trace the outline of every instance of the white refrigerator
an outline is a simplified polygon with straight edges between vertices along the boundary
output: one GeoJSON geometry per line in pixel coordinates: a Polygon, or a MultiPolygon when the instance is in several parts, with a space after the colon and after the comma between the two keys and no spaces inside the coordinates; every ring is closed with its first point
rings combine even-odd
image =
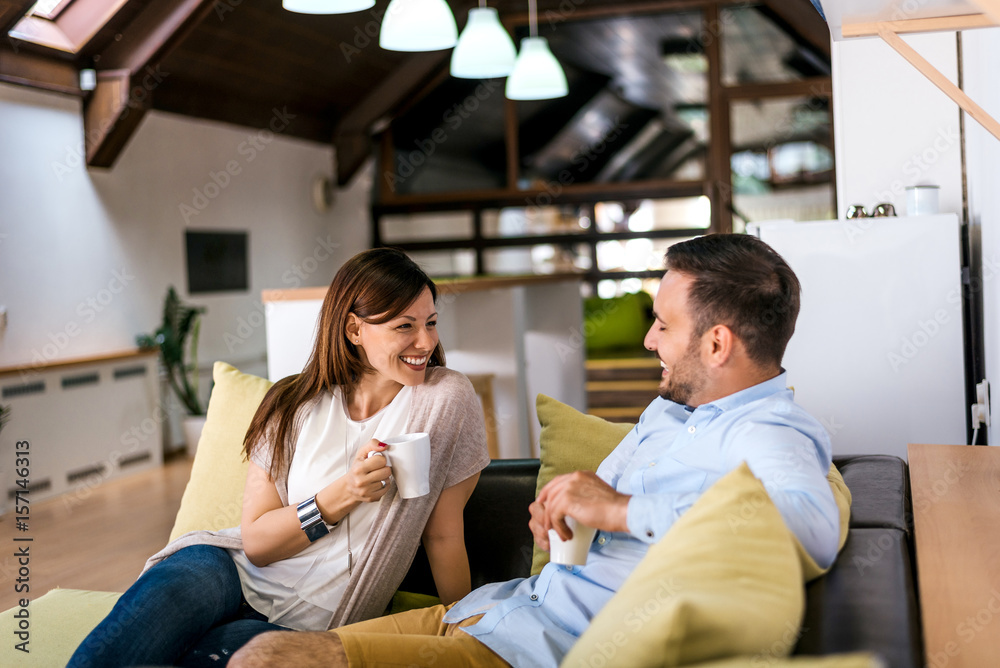
{"type": "Polygon", "coordinates": [[[780,221],[752,224],[747,228],[781,254],[796,273],[802,285],[801,312],[783,362],[797,402],[821,421],[830,433],[835,454],[891,454],[906,459],[907,443],[966,443],[966,414],[962,282],[960,227],[955,214],[808,222],[780,221]]]}

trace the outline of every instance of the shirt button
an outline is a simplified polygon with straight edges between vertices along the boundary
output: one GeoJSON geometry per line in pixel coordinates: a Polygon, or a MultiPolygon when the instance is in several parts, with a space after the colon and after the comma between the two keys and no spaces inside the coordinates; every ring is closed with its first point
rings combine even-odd
{"type": "Polygon", "coordinates": [[[696,427],[693,425],[692,425],[688,427],[688,432],[692,434],[694,434],[696,431],[696,427]]]}
{"type": "Polygon", "coordinates": [[[655,466],[655,462],[653,462],[648,465],[649,467],[653,467],[655,466]]]}
{"type": "Polygon", "coordinates": [[[607,539],[603,536],[598,539],[598,543],[601,545],[604,545],[607,541],[607,539]]]}
{"type": "Polygon", "coordinates": [[[530,600],[535,601],[539,600],[538,599],[538,596],[534,594],[533,593],[530,597],[530,600]]]}
{"type": "Polygon", "coordinates": [[[654,532],[651,530],[647,530],[645,533],[648,538],[653,538],[654,536],[654,532]]]}

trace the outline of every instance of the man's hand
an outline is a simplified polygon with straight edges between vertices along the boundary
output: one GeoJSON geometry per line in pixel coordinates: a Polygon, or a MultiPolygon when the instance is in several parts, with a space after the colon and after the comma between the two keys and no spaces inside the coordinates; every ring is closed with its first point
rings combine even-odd
{"type": "Polygon", "coordinates": [[[537,498],[529,507],[531,518],[529,526],[540,549],[549,550],[548,529],[555,529],[560,538],[567,540],[573,536],[565,521],[565,516],[571,516],[581,524],[601,530],[621,532],[627,531],[627,511],[629,496],[619,493],[594,473],[580,471],[555,477],[543,488],[537,498]]]}

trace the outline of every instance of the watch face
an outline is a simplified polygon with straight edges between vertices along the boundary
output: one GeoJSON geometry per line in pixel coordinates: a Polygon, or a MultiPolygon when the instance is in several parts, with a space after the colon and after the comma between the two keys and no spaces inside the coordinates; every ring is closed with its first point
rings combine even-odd
{"type": "Polygon", "coordinates": [[[312,542],[328,534],[329,530],[321,518],[319,518],[308,525],[303,525],[303,529],[308,539],[312,542]]]}

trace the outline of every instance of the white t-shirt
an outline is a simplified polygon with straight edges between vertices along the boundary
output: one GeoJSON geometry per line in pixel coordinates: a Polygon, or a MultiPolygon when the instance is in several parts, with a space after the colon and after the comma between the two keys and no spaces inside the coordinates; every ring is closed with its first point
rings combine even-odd
{"type": "MultiPolygon", "coordinates": [[[[243,593],[249,604],[272,623],[298,630],[327,630],[349,579],[348,551],[358,556],[368,538],[379,508],[379,503],[362,503],[325,536],[317,540],[296,555],[261,567],[254,566],[247,558],[243,550],[229,549],[239,572],[243,593]]],[[[313,496],[324,487],[347,472],[359,448],[373,438],[384,439],[406,433],[413,389],[405,385],[390,404],[374,415],[362,421],[351,420],[340,388],[320,398],[303,421],[288,474],[288,502],[293,506],[313,496]]],[[[265,461],[255,459],[256,464],[263,466],[265,461]]]]}

